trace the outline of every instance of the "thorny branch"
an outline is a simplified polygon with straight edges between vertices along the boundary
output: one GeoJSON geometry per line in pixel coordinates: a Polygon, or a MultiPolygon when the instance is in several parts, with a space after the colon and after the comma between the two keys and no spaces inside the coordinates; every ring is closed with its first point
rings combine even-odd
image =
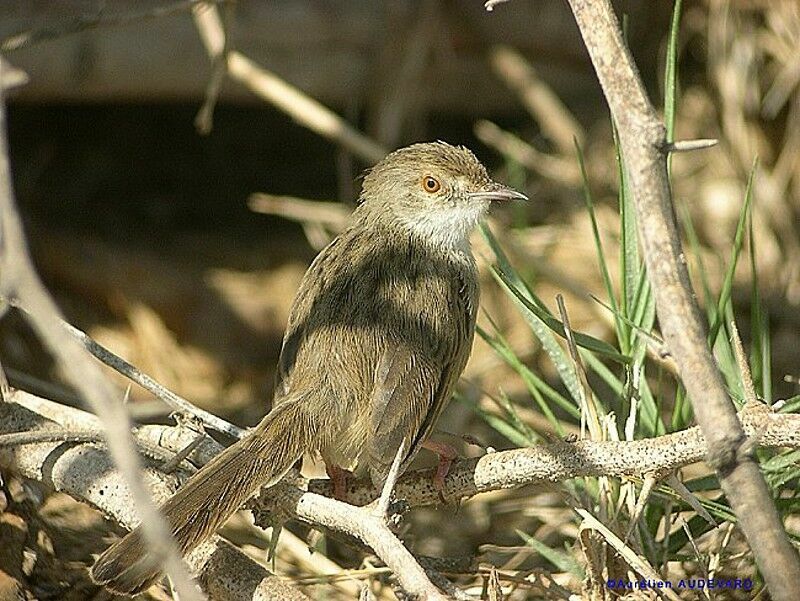
{"type": "Polygon", "coordinates": [[[689,394],[697,421],[708,443],[707,461],[716,471],[724,491],[746,536],[773,599],[796,599],[796,583],[800,581],[800,557],[789,541],[758,465],[750,454],[742,451],[748,447],[748,442],[707,344],[699,309],[693,295],[675,217],[667,173],[666,131],[647,96],[609,0],[568,0],[618,129],[621,151],[625,157],[637,214],[637,226],[656,303],[656,310],[667,347],[678,366],[681,378],[689,394]]]}
{"type": "MultiPolygon", "coordinates": [[[[684,466],[703,460],[709,450],[700,429],[696,427],[652,439],[629,441],[593,441],[563,442],[491,453],[454,464],[445,481],[444,494],[448,500],[466,499],[484,492],[544,482],[554,483],[581,476],[597,476],[642,478],[654,472],[671,473],[684,466]]],[[[0,447],[0,467],[11,467],[23,476],[47,482],[57,489],[92,504],[129,528],[137,522],[126,485],[103,450],[93,443],[77,443],[66,450],[60,441],[0,447]]],[[[258,512],[284,519],[296,518],[315,526],[340,530],[367,542],[391,567],[392,553],[409,553],[393,535],[387,540],[384,526],[362,521],[367,512],[331,499],[332,489],[328,480],[310,480],[294,475],[282,483],[263,492],[253,506],[258,512]]],[[[136,440],[148,456],[157,456],[158,464],[147,469],[144,476],[155,497],[164,500],[191,471],[191,466],[200,467],[223,448],[207,436],[199,444],[176,473],[163,473],[163,453],[177,453],[193,441],[198,433],[179,426],[142,426],[135,431],[136,440]],[[146,452],[157,444],[162,453],[146,452]]],[[[59,427],[86,431],[99,427],[99,420],[90,414],[19,391],[12,391],[6,404],[0,405],[0,437],[15,432],[57,432],[59,427]]],[[[800,448],[800,414],[775,414],[764,404],[746,407],[739,415],[746,436],[757,435],[760,447],[800,448]]],[[[412,507],[441,504],[439,492],[433,485],[430,469],[403,474],[396,484],[396,496],[412,507]]],[[[215,586],[215,578],[231,574],[231,565],[222,571],[218,562],[219,539],[215,539],[188,559],[209,591],[215,586]]],[[[247,582],[259,582],[269,590],[271,575],[243,555],[231,561],[232,549],[226,548],[223,555],[247,582]]],[[[368,481],[354,481],[344,500],[353,505],[368,505],[381,493],[368,481]]],[[[240,600],[255,598],[249,588],[230,598],[240,600]]]]}

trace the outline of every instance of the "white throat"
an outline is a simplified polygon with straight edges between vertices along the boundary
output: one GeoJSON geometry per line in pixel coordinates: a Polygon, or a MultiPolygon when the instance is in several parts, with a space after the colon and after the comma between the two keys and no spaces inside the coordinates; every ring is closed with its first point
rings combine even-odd
{"type": "Polygon", "coordinates": [[[455,208],[445,207],[435,211],[426,211],[425,214],[412,217],[402,217],[398,220],[414,235],[428,243],[443,249],[464,251],[470,248],[469,239],[472,231],[488,208],[477,202],[471,206],[455,208]]]}

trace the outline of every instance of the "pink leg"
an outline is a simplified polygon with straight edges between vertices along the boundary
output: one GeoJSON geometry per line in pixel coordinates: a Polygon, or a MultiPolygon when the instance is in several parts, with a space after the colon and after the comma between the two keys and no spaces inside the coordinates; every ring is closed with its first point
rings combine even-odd
{"type": "Polygon", "coordinates": [[[421,443],[422,447],[431,451],[438,455],[439,460],[433,480],[434,487],[439,493],[440,498],[444,501],[444,497],[443,493],[444,487],[444,481],[454,461],[458,457],[458,453],[454,447],[446,443],[438,442],[431,440],[427,440],[421,443]]]}
{"type": "Polygon", "coordinates": [[[333,485],[334,498],[341,501],[345,500],[347,489],[348,479],[353,476],[352,472],[344,469],[334,464],[329,464],[326,460],[325,465],[327,474],[333,485]]]}

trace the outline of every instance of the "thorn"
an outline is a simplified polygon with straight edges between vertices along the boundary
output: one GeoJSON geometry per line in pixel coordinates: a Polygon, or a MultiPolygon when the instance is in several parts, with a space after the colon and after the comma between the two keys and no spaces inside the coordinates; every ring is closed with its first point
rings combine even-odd
{"type": "Polygon", "coordinates": [[[484,2],[484,5],[485,9],[488,13],[493,11],[495,6],[503,3],[509,1],[507,0],[488,0],[484,2]]]}
{"type": "Polygon", "coordinates": [[[660,149],[666,154],[680,152],[685,152],[709,148],[717,145],[719,141],[716,139],[697,139],[693,140],[684,140],[664,143],[660,149]]]}

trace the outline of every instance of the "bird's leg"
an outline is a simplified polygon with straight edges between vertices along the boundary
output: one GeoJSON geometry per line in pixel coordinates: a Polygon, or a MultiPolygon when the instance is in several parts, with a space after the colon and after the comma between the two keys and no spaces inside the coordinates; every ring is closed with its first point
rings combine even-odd
{"type": "Polygon", "coordinates": [[[458,457],[458,453],[454,447],[446,443],[434,441],[429,439],[421,443],[422,447],[433,452],[437,455],[439,460],[433,480],[434,487],[438,492],[440,497],[444,502],[444,481],[454,461],[458,457]]]}
{"type": "Polygon", "coordinates": [[[353,473],[336,465],[325,461],[326,472],[333,485],[333,492],[334,498],[340,501],[344,501],[346,496],[348,480],[353,477],[353,473]]]}

